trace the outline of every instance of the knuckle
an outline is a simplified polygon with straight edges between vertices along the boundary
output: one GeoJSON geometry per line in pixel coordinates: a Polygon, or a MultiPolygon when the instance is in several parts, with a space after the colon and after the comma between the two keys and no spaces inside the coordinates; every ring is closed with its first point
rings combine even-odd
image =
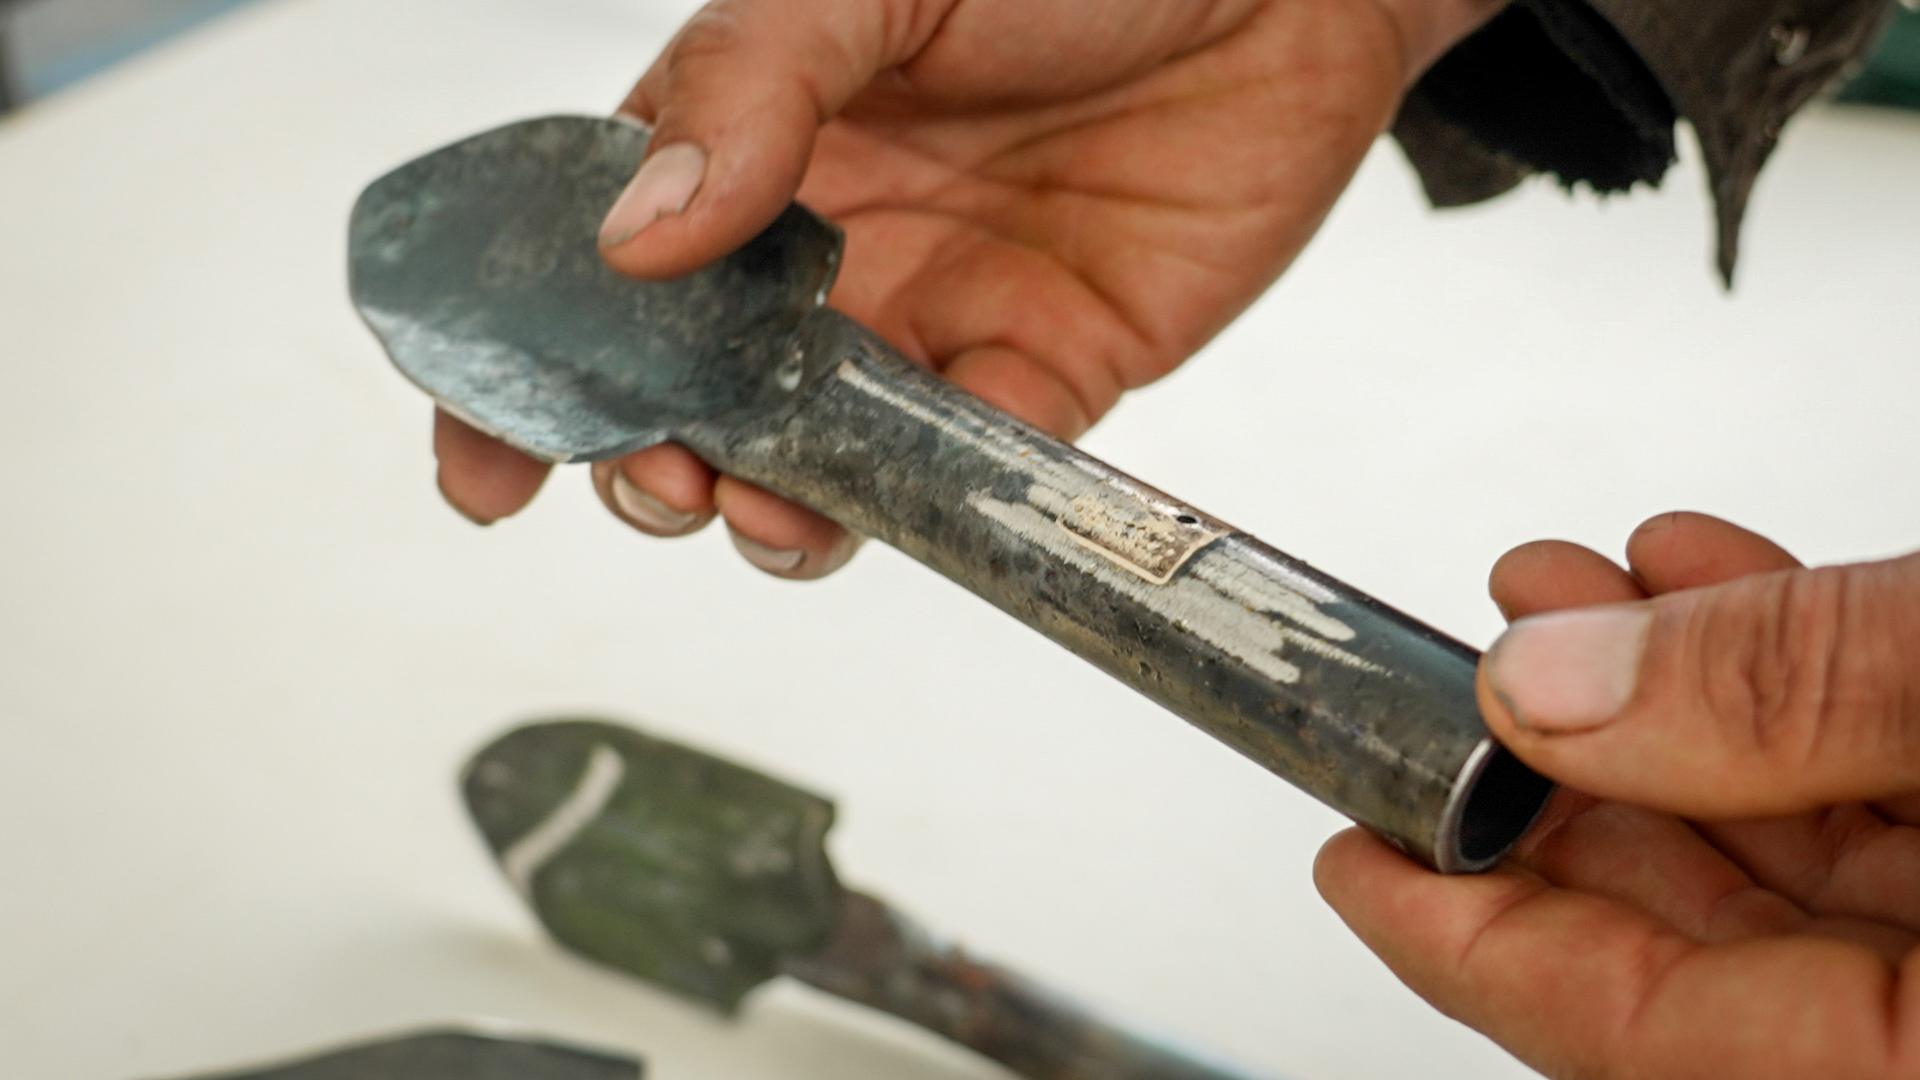
{"type": "Polygon", "coordinates": [[[742,22],[732,5],[723,2],[710,5],[699,12],[682,27],[677,36],[667,59],[668,74],[678,74],[690,65],[697,66],[708,60],[733,54],[741,48],[746,37],[742,22]]]}
{"type": "Polygon", "coordinates": [[[1690,637],[1703,662],[1694,666],[1713,716],[1744,739],[1750,752],[1780,769],[1800,771],[1828,762],[1860,761],[1864,755],[1896,750],[1910,753],[1914,739],[1902,676],[1912,661],[1902,663],[1883,591],[1860,567],[1832,567],[1762,575],[1737,582],[1703,605],[1690,637]]]}
{"type": "Polygon", "coordinates": [[[1823,745],[1830,742],[1835,728],[1835,659],[1844,643],[1845,585],[1832,571],[1782,575],[1771,584],[1769,599],[1753,629],[1755,647],[1749,651],[1747,677],[1753,692],[1751,714],[1756,740],[1764,747],[1775,747],[1794,764],[1803,764],[1818,756],[1823,745]]]}

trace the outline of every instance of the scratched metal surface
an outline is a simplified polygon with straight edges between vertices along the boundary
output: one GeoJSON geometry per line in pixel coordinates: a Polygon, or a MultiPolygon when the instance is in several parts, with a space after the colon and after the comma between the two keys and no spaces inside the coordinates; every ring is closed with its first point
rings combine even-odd
{"type": "Polygon", "coordinates": [[[811,318],[806,355],[825,361],[788,407],[753,423],[695,425],[680,436],[710,463],[800,501],[913,556],[1260,764],[1432,865],[1451,871],[1479,870],[1497,860],[1532,818],[1550,789],[1488,739],[1473,694],[1477,652],[1324,574],[1013,419],[905,360],[842,317],[826,310],[811,318]],[[1178,534],[1195,533],[1176,565],[1153,564],[1127,543],[1129,533],[1178,534]],[[1070,523],[1091,503],[1119,522],[1094,542],[1070,523]],[[1477,791],[1483,776],[1502,790],[1477,791]]]}
{"type": "Polygon", "coordinates": [[[552,117],[508,125],[427,154],[374,182],[356,205],[348,254],[354,299],[400,369],[444,406],[548,461],[589,460],[674,438],[720,469],[794,499],[920,560],[1429,864],[1451,872],[1487,868],[1518,838],[1551,789],[1489,740],[1474,700],[1476,651],[1011,417],[909,361],[858,324],[822,306],[837,260],[838,232],[795,206],[740,251],[692,276],[664,284],[624,281],[606,268],[594,243],[594,226],[637,161],[645,136],[618,120],[552,117]]]}
{"type": "Polygon", "coordinates": [[[645,448],[691,421],[764,411],[792,391],[798,372],[779,385],[785,344],[795,324],[822,302],[838,264],[838,231],[798,207],[732,257],[673,282],[642,287],[613,273],[599,257],[594,238],[603,212],[639,164],[648,136],[631,123],[552,116],[464,140],[382,177],[363,194],[351,219],[352,292],[364,319],[405,361],[400,370],[470,422],[548,461],[595,460],[645,448]],[[557,310],[556,295],[572,301],[557,310]]]}

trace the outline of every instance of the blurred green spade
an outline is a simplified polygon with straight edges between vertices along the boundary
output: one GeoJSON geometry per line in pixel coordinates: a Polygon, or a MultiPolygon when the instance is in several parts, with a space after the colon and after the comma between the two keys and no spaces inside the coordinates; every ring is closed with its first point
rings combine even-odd
{"type": "Polygon", "coordinates": [[[469,810],[507,877],[555,939],[575,952],[731,1014],[754,987],[783,974],[921,1026],[1036,1080],[1248,1080],[1251,1074],[1227,1068],[1095,1017],[1005,968],[979,963],[927,933],[881,900],[840,886],[823,845],[835,811],[826,799],[731,762],[609,722],[567,718],[520,727],[483,749],[467,765],[461,783],[469,810]]]}
{"type": "Polygon", "coordinates": [[[827,800],[736,765],[613,724],[564,720],[519,729],[486,748],[466,769],[463,786],[468,808],[511,883],[534,908],[550,933],[572,950],[730,1012],[753,987],[777,975],[784,957],[818,951],[833,931],[840,891],[822,844],[834,812],[827,800]]]}

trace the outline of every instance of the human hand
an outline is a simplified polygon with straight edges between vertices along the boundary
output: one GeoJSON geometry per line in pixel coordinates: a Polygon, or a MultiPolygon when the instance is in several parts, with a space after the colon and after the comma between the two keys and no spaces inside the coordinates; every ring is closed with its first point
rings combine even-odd
{"type": "MultiPolygon", "coordinates": [[[[601,245],[618,271],[649,280],[684,275],[750,239],[796,195],[847,233],[844,266],[830,302],[979,396],[1062,438],[1076,438],[1126,391],[1163,376],[1222,328],[1269,284],[1306,243],[1395,109],[1403,85],[1498,6],[1498,0],[820,0],[716,0],[684,27],[622,107],[656,129],[646,164],[609,215],[601,245]]],[[[593,467],[594,484],[611,511],[645,533],[685,536],[721,514],[750,562],[782,577],[814,578],[850,556],[855,541],[827,519],[710,469],[682,447],[665,445],[593,467]]],[[[442,493],[468,517],[487,523],[521,509],[543,483],[547,467],[441,414],[434,433],[442,493]]]]}
{"type": "Polygon", "coordinates": [[[1417,993],[1551,1077],[1843,1078],[1920,1075],[1920,711],[1920,553],[1879,563],[1809,570],[1763,537],[1704,515],[1670,514],[1644,523],[1628,543],[1630,574],[1587,548],[1551,541],[1518,547],[1495,566],[1491,591],[1514,625],[1482,662],[1481,706],[1495,735],[1534,768],[1568,785],[1503,869],[1480,877],[1441,877],[1419,868],[1358,829],[1340,833],[1323,848],[1314,872],[1322,893],[1367,945],[1417,993]]]}

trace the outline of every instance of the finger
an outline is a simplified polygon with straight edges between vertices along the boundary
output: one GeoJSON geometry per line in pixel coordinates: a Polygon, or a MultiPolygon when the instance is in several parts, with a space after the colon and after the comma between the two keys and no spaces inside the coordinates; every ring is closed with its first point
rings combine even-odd
{"type": "Polygon", "coordinates": [[[1796,936],[1842,942],[1852,945],[1876,955],[1890,967],[1900,967],[1920,944],[1920,934],[1910,929],[1881,921],[1850,916],[1823,915],[1813,917],[1794,931],[1796,936]]]}
{"type": "Polygon", "coordinates": [[[1628,564],[1650,595],[1723,583],[1744,576],[1797,568],[1803,565],[1778,544],[1754,532],[1718,518],[1694,512],[1673,512],[1651,518],[1636,529],[1627,542],[1628,564]]]}
{"type": "Polygon", "coordinates": [[[433,432],[433,446],[438,465],[438,486],[443,496],[452,507],[477,524],[487,525],[518,512],[534,498],[552,467],[490,437],[445,412],[436,409],[433,432]]]}
{"type": "Polygon", "coordinates": [[[1808,922],[1808,915],[1789,900],[1761,886],[1740,867],[1679,818],[1640,807],[1573,794],[1574,808],[1550,817],[1528,837],[1516,854],[1519,863],[1553,885],[1611,898],[1633,905],[1699,942],[1714,942],[1789,931],[1808,922]]]}
{"type": "Polygon", "coordinates": [[[1873,810],[1882,818],[1892,824],[1920,827],[1920,794],[1910,794],[1887,799],[1876,800],[1870,804],[1873,810]]]}
{"type": "Polygon", "coordinates": [[[1701,825],[1701,832],[1759,882],[1813,913],[1875,920],[1920,931],[1920,829],[1891,825],[1860,804],[1848,804],[1810,813],[1777,818],[1701,825]]]}
{"type": "Polygon", "coordinates": [[[818,128],[876,75],[913,54],[933,31],[952,0],[826,0],[803,4],[785,0],[716,0],[690,19],[621,108],[655,125],[647,157],[602,224],[601,243],[609,263],[620,272],[644,278],[675,277],[689,272],[740,246],[770,223],[792,199],[805,172],[818,128]]]}
{"type": "Polygon", "coordinates": [[[999,408],[1067,442],[1080,437],[1093,423],[1077,394],[1064,380],[1023,352],[997,345],[967,350],[948,364],[943,373],[952,381],[999,408]]]}
{"type": "Polygon", "coordinates": [[[1481,670],[1482,708],[1495,735],[1534,767],[1580,790],[1696,818],[1773,817],[1836,803],[1902,795],[1920,786],[1920,554],[1885,562],[1757,575],[1642,602],[1548,614],[1519,621],[1495,644],[1481,670]]]}
{"type": "Polygon", "coordinates": [[[861,540],[821,515],[735,478],[723,476],[715,487],[715,499],[728,524],[733,545],[749,563],[774,576],[796,580],[811,580],[830,574],[850,560],[861,540]]]}
{"type": "Polygon", "coordinates": [[[1409,986],[1436,1007],[1486,1034],[1548,1076],[1779,1077],[1896,1075],[1898,1036],[1920,1027],[1920,1004],[1896,992],[1890,966],[1873,951],[1845,942],[1802,936],[1703,945],[1627,904],[1552,886],[1511,869],[1474,877],[1436,875],[1424,870],[1357,829],[1331,839],[1315,862],[1315,884],[1343,919],[1409,986]]]}
{"type": "Polygon", "coordinates": [[[1566,608],[1641,600],[1647,596],[1633,576],[1600,554],[1582,546],[1564,541],[1548,540],[1523,544],[1502,556],[1489,575],[1489,591],[1504,617],[1510,621],[1529,615],[1566,608]]]}
{"type": "Polygon", "coordinates": [[[859,269],[840,278],[832,298],[833,306],[864,322],[902,350],[1024,420],[1062,438],[1075,438],[1110,408],[1125,390],[1162,375],[1186,354],[1155,347],[1127,325],[1088,282],[1034,248],[962,227],[939,215],[888,209],[856,212],[845,219],[848,264],[859,269]]]}
{"type": "Polygon", "coordinates": [[[607,508],[634,527],[651,535],[665,537],[686,536],[706,526],[718,512],[713,497],[716,473],[688,449],[672,443],[655,446],[615,461],[595,463],[592,469],[593,484],[607,508]]]}
{"type": "MultiPolygon", "coordinates": [[[[1515,852],[1515,862],[1555,886],[1618,900],[1648,913],[1697,941],[1710,943],[1789,933],[1849,941],[1896,963],[1920,943],[1920,936],[1903,917],[1914,911],[1914,876],[1897,868],[1883,875],[1879,859],[1905,859],[1910,852],[1863,840],[1852,865],[1838,867],[1834,880],[1756,873],[1722,843],[1717,829],[1693,827],[1674,816],[1562,790],[1541,822],[1515,852]]],[[[1792,837],[1757,833],[1749,840],[1778,864],[1780,853],[1794,850],[1792,837]]]]}

